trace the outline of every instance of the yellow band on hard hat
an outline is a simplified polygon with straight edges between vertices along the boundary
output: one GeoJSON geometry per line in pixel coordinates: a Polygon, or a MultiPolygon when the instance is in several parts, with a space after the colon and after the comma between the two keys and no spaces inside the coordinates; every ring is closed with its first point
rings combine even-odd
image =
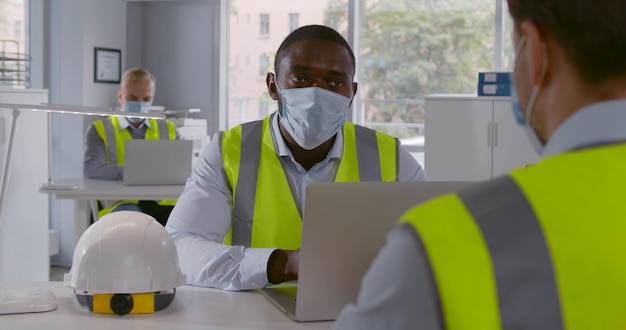
{"type": "Polygon", "coordinates": [[[170,290],[145,293],[119,294],[102,294],[104,293],[91,294],[87,292],[74,291],[76,298],[80,305],[87,308],[94,313],[123,315],[128,314],[144,314],[151,313],[165,309],[173,300],[176,292],[175,288],[170,290]]]}
{"type": "Polygon", "coordinates": [[[114,296],[119,299],[125,299],[122,297],[129,297],[133,298],[129,301],[131,304],[129,314],[145,314],[154,312],[155,293],[139,293],[135,294],[122,295],[106,294],[93,294],[93,313],[114,314],[121,314],[113,310],[112,303],[114,296]]]}

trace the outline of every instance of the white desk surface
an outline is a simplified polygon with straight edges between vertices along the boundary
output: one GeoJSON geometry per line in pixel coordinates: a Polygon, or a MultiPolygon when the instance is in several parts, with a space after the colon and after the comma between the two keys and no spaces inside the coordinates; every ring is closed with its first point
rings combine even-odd
{"type": "Polygon", "coordinates": [[[45,189],[39,189],[41,193],[55,194],[56,198],[63,199],[88,200],[120,200],[133,199],[148,200],[177,199],[184,189],[184,185],[157,185],[131,186],[123,185],[121,181],[98,180],[82,178],[76,179],[66,179],[54,181],[60,185],[75,184],[77,189],[56,189],[53,185],[45,189]]]}
{"type": "Polygon", "coordinates": [[[129,186],[125,185],[120,181],[98,180],[83,178],[77,178],[75,179],[63,179],[55,180],[52,185],[42,185],[39,191],[40,193],[53,194],[58,199],[70,199],[75,200],[74,207],[74,219],[70,222],[66,222],[63,234],[64,238],[59,247],[60,253],[70,260],[74,252],[75,245],[84,231],[89,227],[90,221],[88,214],[91,213],[93,219],[98,219],[98,209],[97,200],[154,200],[177,199],[184,189],[184,185],[157,185],[129,186]],[[65,189],[69,185],[75,185],[76,189],[65,189]]]}
{"type": "Polygon", "coordinates": [[[174,329],[178,330],[195,329],[270,329],[274,330],[289,329],[297,330],[304,329],[332,329],[334,322],[311,322],[301,323],[293,321],[257,291],[233,292],[189,286],[183,286],[178,288],[173,302],[166,308],[153,314],[130,314],[123,316],[108,314],[95,314],[84,310],[77,303],[72,289],[65,287],[62,282],[1,282],[0,289],[27,287],[50,289],[55,294],[58,307],[55,311],[36,313],[0,315],[1,329],[73,329],[88,330],[111,329],[174,329]]]}

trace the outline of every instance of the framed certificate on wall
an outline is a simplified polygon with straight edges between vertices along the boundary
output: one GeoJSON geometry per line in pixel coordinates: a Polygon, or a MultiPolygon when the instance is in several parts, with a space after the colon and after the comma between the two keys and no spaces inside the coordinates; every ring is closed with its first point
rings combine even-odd
{"type": "Polygon", "coordinates": [[[94,82],[101,83],[119,83],[121,76],[121,50],[95,47],[94,52],[94,82]]]}

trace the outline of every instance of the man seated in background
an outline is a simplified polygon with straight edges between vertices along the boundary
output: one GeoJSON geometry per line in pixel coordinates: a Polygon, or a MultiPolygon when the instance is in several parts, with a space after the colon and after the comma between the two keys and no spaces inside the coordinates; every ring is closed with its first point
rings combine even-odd
{"type": "Polygon", "coordinates": [[[423,181],[428,179],[422,168],[396,138],[345,121],[358,85],[353,80],[355,72],[355,57],[346,40],[336,31],[325,26],[313,25],[295,29],[279,46],[275,60],[275,73],[267,73],[266,83],[270,96],[278,102],[278,110],[262,120],[246,123],[215,135],[194,166],[192,174],[169,219],[166,227],[176,244],[183,273],[188,275],[188,284],[234,290],[245,290],[297,279],[298,273],[304,195],[308,184],[316,182],[351,181],[423,181]]]}
{"type": "Polygon", "coordinates": [[[414,208],[403,214],[400,227],[390,233],[386,244],[363,279],[356,304],[347,306],[340,315],[335,325],[337,329],[626,329],[626,268],[623,263],[626,252],[626,65],[626,0],[507,0],[514,24],[513,39],[516,59],[514,70],[513,109],[518,120],[543,159],[533,166],[513,171],[508,175],[455,194],[446,195],[414,208]]]}
{"type": "MultiPolygon", "coordinates": [[[[90,179],[111,180],[122,180],[124,175],[124,156],[125,141],[133,139],[179,139],[180,135],[174,123],[168,120],[144,119],[131,116],[125,117],[111,117],[107,119],[94,121],[87,130],[85,138],[84,175],[90,179]]],[[[122,111],[133,113],[148,113],[155,94],[155,78],[149,71],[143,68],[130,68],[123,74],[117,96],[122,111]]],[[[125,200],[123,201],[100,201],[105,208],[99,211],[99,217],[114,211],[127,210],[142,212],[152,216],[164,226],[175,202],[170,200],[158,201],[137,201],[125,200]]]]}

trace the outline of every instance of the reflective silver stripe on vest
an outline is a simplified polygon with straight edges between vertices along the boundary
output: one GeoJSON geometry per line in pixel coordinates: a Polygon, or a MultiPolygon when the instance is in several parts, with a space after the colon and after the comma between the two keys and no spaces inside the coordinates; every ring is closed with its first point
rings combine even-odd
{"type": "Polygon", "coordinates": [[[380,154],[378,150],[378,144],[376,134],[376,132],[370,129],[360,126],[354,125],[355,133],[356,147],[359,171],[360,177],[367,173],[367,177],[361,177],[359,181],[382,181],[382,177],[380,165],[380,154]]]}
{"type": "Polygon", "coordinates": [[[254,215],[254,207],[258,177],[262,140],[263,121],[255,121],[253,122],[245,123],[241,125],[242,134],[241,138],[242,144],[241,148],[240,161],[237,184],[237,188],[235,192],[233,208],[233,215],[236,219],[232,220],[232,246],[251,246],[252,223],[254,215]],[[251,143],[253,141],[259,143],[251,143]]]}
{"type": "Polygon", "coordinates": [[[399,139],[397,138],[395,138],[395,146],[396,164],[395,171],[396,174],[395,181],[399,181],[400,171],[400,153],[401,143],[399,139]]]}
{"type": "Polygon", "coordinates": [[[550,253],[538,219],[524,194],[513,179],[508,176],[462,191],[458,194],[475,220],[481,230],[491,256],[497,288],[499,305],[503,329],[564,329],[557,286],[550,253]]]}
{"type": "Polygon", "coordinates": [[[106,119],[108,120],[103,120],[105,130],[105,134],[107,150],[106,150],[110,164],[118,164],[117,157],[117,146],[115,134],[115,129],[110,119],[106,119]]]}
{"type": "Polygon", "coordinates": [[[169,140],[169,131],[167,126],[167,122],[164,120],[156,120],[158,126],[158,130],[160,137],[161,140],[169,140]]]}

